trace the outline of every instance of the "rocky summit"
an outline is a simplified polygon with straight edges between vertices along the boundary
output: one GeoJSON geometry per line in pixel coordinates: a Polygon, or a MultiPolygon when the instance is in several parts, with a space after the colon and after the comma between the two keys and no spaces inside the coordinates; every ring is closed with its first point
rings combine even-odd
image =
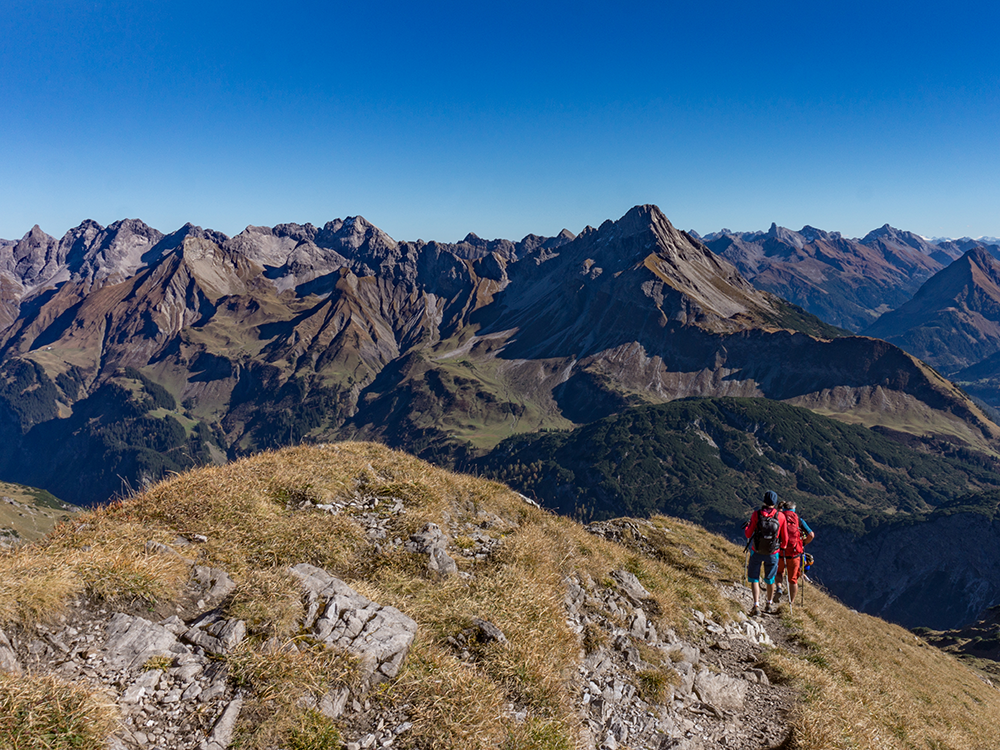
{"type": "MultiPolygon", "coordinates": [[[[169,473],[304,441],[373,438],[449,466],[464,466],[512,434],[582,425],[631,407],[693,396],[746,396],[782,400],[854,422],[912,433],[932,432],[987,452],[1000,430],[969,397],[920,361],[884,341],[849,335],[773,294],[754,288],[734,264],[692,235],[676,229],[658,207],[645,205],[580,232],[510,241],[467,236],[459,243],[397,241],[360,216],[316,225],[251,226],[233,238],[189,225],[167,235],[131,218],[103,227],[88,220],[57,241],[35,227],[20,240],[0,245],[0,434],[7,449],[0,457],[0,477],[49,490],[64,501],[91,505],[139,488],[169,473]]],[[[775,228],[774,239],[808,248],[810,244],[775,228]]]]}
{"type": "Polygon", "coordinates": [[[544,511],[500,484],[449,472],[375,444],[345,443],[288,449],[175,476],[126,501],[73,518],[44,540],[0,557],[0,746],[148,750],[431,748],[511,748],[620,750],[625,748],[936,747],[986,748],[998,729],[1000,694],[987,677],[894,625],[848,610],[807,581],[795,606],[783,601],[773,614],[747,617],[751,601],[740,548],[686,521],[664,517],[613,520],[584,526],[544,511]]]}

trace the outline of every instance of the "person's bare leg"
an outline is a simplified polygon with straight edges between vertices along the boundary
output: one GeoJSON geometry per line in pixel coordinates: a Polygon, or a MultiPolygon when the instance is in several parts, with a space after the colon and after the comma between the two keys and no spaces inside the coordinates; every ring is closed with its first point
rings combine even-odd
{"type": "Polygon", "coordinates": [[[796,597],[798,589],[798,583],[789,583],[789,600],[791,604],[794,604],[796,597]]]}
{"type": "Polygon", "coordinates": [[[753,602],[756,607],[759,604],[760,592],[760,586],[759,582],[751,582],[751,586],[753,598],[753,602]]]}

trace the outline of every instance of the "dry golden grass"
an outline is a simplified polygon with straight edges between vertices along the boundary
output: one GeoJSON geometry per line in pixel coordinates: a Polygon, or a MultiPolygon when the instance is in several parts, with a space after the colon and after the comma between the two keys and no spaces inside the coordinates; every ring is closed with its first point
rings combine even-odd
{"type": "Polygon", "coordinates": [[[12,551],[0,554],[0,626],[17,625],[29,628],[46,619],[59,614],[65,609],[67,601],[84,589],[83,579],[57,557],[41,554],[31,547],[19,547],[12,551]]]}
{"type": "Polygon", "coordinates": [[[74,684],[44,676],[19,676],[0,671],[0,750],[103,750],[107,736],[117,728],[117,709],[107,696],[74,684]]]}
{"type": "MultiPolygon", "coordinates": [[[[309,645],[298,632],[303,601],[287,567],[304,561],[324,568],[375,601],[400,608],[419,623],[417,637],[398,679],[378,687],[372,699],[398,707],[408,703],[413,729],[400,738],[414,747],[567,750],[576,746],[580,728],[571,681],[583,647],[598,648],[603,634],[592,629],[580,637],[565,624],[565,578],[611,586],[610,572],[623,568],[635,574],[656,600],[645,607],[657,626],[683,632],[696,608],[725,621],[739,610],[719,589],[743,578],[740,548],[692,524],[664,517],[636,525],[620,546],[594,536],[573,522],[533,508],[503,485],[438,469],[407,455],[374,444],[344,443],[330,446],[292,448],[176,476],[127,501],[77,518],[40,543],[0,555],[0,624],[31,625],[82,593],[116,602],[164,603],[179,594],[190,564],[176,555],[147,552],[148,541],[172,545],[177,536],[205,535],[207,542],[177,549],[202,564],[227,569],[239,586],[228,603],[228,615],[248,621],[251,641],[228,659],[232,677],[250,692],[236,738],[243,748],[337,748],[337,727],[300,700],[350,682],[353,667],[345,657],[309,645]],[[457,523],[459,546],[474,546],[467,522],[504,540],[490,560],[477,562],[455,555],[460,568],[472,576],[443,578],[429,572],[425,557],[397,548],[376,553],[351,513],[335,515],[316,511],[313,505],[361,498],[385,498],[370,511],[382,514],[394,498],[403,498],[405,513],[386,517],[390,537],[403,538],[432,521],[448,531],[457,523]],[[477,617],[491,621],[507,635],[507,644],[470,644],[468,661],[448,643],[477,617]],[[298,644],[294,652],[262,647],[271,639],[298,644]],[[528,718],[519,723],[507,709],[512,704],[528,718]]],[[[792,720],[799,748],[927,748],[932,750],[987,747],[985,739],[1000,736],[1000,696],[953,659],[919,643],[908,632],[851,612],[811,588],[807,606],[788,618],[804,645],[800,656],[773,651],[770,670],[797,685],[803,698],[792,720]]],[[[654,669],[635,678],[644,695],[656,700],[674,673],[650,656],[654,669]]]]}
{"type": "Polygon", "coordinates": [[[296,633],[304,613],[300,582],[285,569],[249,570],[243,579],[239,581],[228,607],[228,613],[231,617],[244,620],[252,631],[280,639],[288,639],[296,633]]]}
{"type": "Polygon", "coordinates": [[[281,645],[252,638],[242,644],[227,657],[231,678],[241,687],[249,691],[252,696],[241,715],[237,730],[243,750],[269,750],[276,747],[305,750],[338,750],[342,747],[337,729],[333,722],[309,706],[333,689],[351,685],[357,677],[357,660],[343,653],[331,651],[302,638],[286,641],[281,645]]]}
{"type": "Polygon", "coordinates": [[[813,587],[807,593],[807,603],[785,618],[802,643],[801,656],[775,650],[770,657],[771,664],[801,690],[803,698],[794,720],[797,747],[872,750],[931,748],[935,750],[970,750],[995,748],[1000,734],[1000,693],[955,659],[921,641],[910,632],[876,618],[851,611],[813,587]]]}

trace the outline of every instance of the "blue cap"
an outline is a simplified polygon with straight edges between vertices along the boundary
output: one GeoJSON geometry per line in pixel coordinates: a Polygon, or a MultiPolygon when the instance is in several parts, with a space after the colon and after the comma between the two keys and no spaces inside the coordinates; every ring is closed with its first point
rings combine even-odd
{"type": "Polygon", "coordinates": [[[772,490],[769,490],[764,493],[763,504],[766,506],[775,506],[777,502],[778,498],[777,493],[772,490]]]}

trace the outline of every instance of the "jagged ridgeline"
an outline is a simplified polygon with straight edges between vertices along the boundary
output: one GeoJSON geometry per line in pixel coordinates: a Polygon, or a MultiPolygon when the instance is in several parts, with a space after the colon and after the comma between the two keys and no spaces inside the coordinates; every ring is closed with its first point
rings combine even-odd
{"type": "Polygon", "coordinates": [[[539,509],[499,483],[446,471],[376,444],[346,443],[287,449],[181,474],[119,504],[84,513],[46,539],[0,557],[0,747],[77,748],[140,747],[342,748],[357,747],[566,750],[603,745],[638,747],[949,748],[986,748],[1000,732],[1000,693],[974,671],[898,627],[847,609],[812,587],[800,608],[760,621],[746,620],[741,548],[689,522],[661,516],[584,526],[539,509]]]}
{"type": "Polygon", "coordinates": [[[487,241],[470,234],[460,243],[398,242],[359,216],[315,226],[250,227],[233,238],[189,225],[167,236],[134,219],[104,227],[87,221],[58,240],[35,228],[19,241],[0,243],[0,434],[0,477],[47,489],[70,503],[92,504],[187,467],[305,441],[374,438],[449,466],[463,465],[513,434],[575,427],[635,405],[660,403],[686,396],[753,396],[785,401],[868,426],[881,425],[916,434],[932,431],[988,452],[1000,429],[959,389],[895,346],[846,332],[749,283],[736,268],[689,234],[677,230],[655,206],[645,205],[578,234],[487,241]]]}

